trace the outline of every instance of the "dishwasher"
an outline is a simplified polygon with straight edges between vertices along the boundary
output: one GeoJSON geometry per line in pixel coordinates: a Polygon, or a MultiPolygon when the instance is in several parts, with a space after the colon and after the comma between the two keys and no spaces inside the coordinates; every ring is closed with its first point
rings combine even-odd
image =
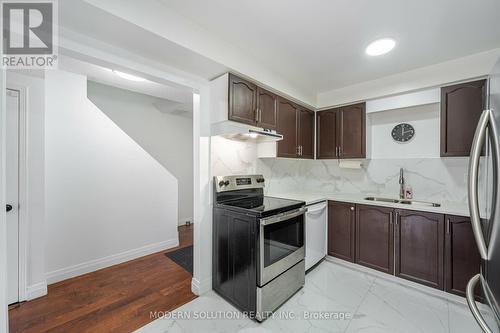
{"type": "Polygon", "coordinates": [[[305,246],[306,244],[305,267],[306,271],[321,261],[326,256],[327,252],[327,201],[322,202],[306,206],[308,210],[305,215],[306,235],[306,239],[305,246]]]}

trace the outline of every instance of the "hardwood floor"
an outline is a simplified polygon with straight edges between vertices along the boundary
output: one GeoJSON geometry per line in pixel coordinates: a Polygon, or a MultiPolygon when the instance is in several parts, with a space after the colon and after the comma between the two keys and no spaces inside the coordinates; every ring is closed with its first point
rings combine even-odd
{"type": "Polygon", "coordinates": [[[188,272],[164,255],[164,253],[192,245],[193,229],[192,225],[179,227],[179,247],[147,256],[57,283],[48,287],[48,295],[13,307],[9,311],[10,332],[131,332],[154,320],[150,316],[150,311],[170,311],[196,298],[191,291],[191,276],[188,272]]]}

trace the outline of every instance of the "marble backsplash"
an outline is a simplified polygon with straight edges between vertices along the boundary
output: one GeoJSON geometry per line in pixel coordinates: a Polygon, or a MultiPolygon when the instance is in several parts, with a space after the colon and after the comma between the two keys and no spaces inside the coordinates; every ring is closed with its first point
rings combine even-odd
{"type": "Polygon", "coordinates": [[[385,159],[363,160],[361,169],[346,169],[340,168],[337,160],[314,160],[272,159],[257,159],[256,173],[262,173],[266,179],[266,193],[279,193],[292,191],[301,192],[316,192],[373,195],[397,198],[399,194],[399,169],[403,167],[406,184],[413,188],[414,199],[430,201],[445,202],[467,203],[467,186],[466,182],[468,162],[468,158],[427,158],[423,159],[385,159]]]}
{"type": "Polygon", "coordinates": [[[262,174],[266,177],[266,194],[274,194],[288,192],[315,192],[372,195],[392,197],[399,197],[399,168],[404,168],[406,184],[412,186],[414,194],[414,199],[441,202],[451,202],[467,204],[467,185],[466,181],[468,165],[468,158],[422,158],[380,159],[362,160],[362,169],[348,169],[340,168],[337,160],[305,160],[274,158],[257,159],[257,149],[255,143],[234,141],[219,137],[212,137],[211,147],[212,171],[213,175],[262,174]]]}

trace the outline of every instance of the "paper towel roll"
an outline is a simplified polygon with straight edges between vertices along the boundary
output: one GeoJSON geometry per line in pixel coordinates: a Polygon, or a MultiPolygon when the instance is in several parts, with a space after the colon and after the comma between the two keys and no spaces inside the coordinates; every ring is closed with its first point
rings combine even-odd
{"type": "Polygon", "coordinates": [[[361,169],[362,167],[362,161],[354,160],[339,160],[339,166],[340,168],[355,169],[361,169]]]}

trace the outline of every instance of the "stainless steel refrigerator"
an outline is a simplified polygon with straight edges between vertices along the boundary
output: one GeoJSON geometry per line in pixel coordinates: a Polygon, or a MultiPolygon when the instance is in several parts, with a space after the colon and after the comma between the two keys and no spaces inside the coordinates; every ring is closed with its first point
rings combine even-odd
{"type": "Polygon", "coordinates": [[[469,176],[468,193],[472,227],[481,258],[481,268],[480,273],[472,278],[468,283],[466,295],[469,307],[475,319],[483,331],[487,333],[495,333],[500,331],[500,193],[499,189],[500,163],[500,59],[496,64],[488,79],[487,90],[486,108],[483,112],[479,121],[472,146],[469,164],[469,176]],[[480,284],[486,298],[486,306],[478,306],[474,298],[474,288],[480,284]]]}

